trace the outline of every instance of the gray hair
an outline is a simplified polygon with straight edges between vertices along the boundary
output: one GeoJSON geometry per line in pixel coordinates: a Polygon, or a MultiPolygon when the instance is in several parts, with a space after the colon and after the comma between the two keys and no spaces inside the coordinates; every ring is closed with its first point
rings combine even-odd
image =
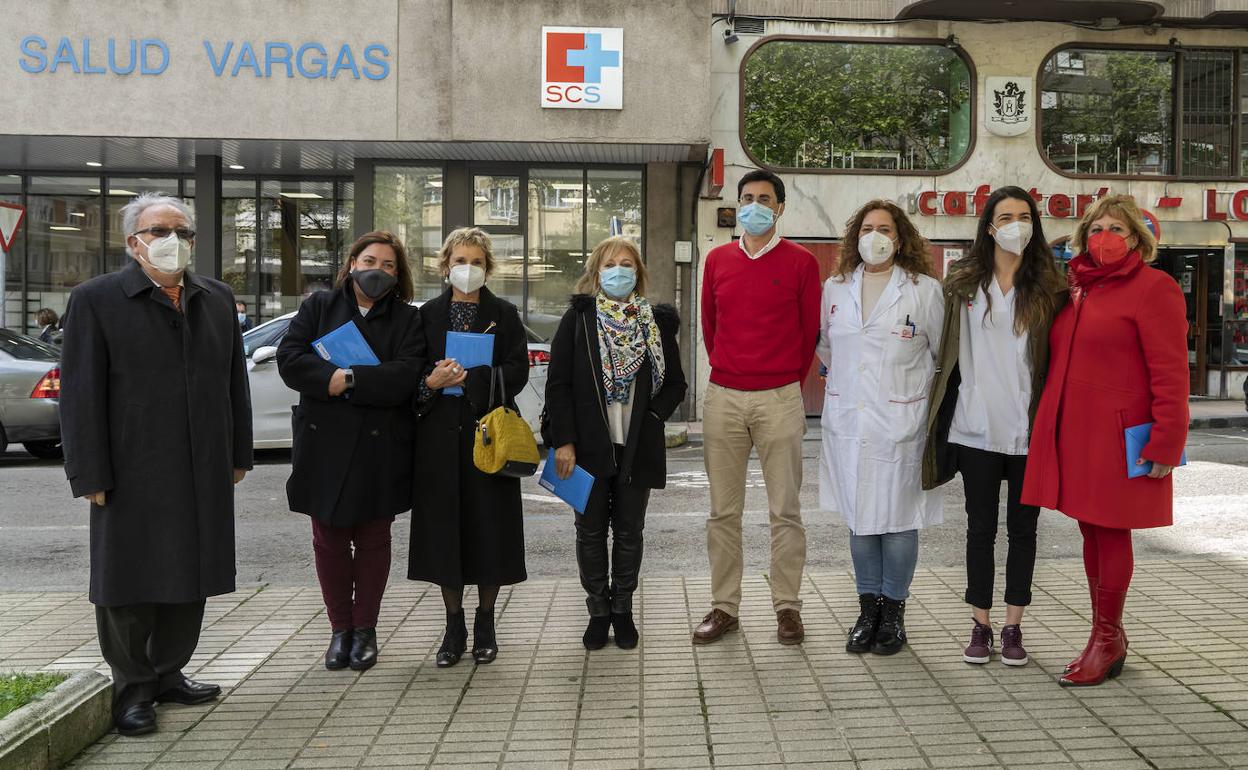
{"type": "Polygon", "coordinates": [[[126,249],[127,254],[133,256],[132,250],[128,244],[128,237],[138,229],[138,223],[143,212],[152,207],[169,206],[179,211],[186,219],[190,228],[195,229],[195,218],[193,210],[182,199],[159,193],[147,192],[141,194],[134,198],[121,209],[123,231],[127,238],[126,249]]]}

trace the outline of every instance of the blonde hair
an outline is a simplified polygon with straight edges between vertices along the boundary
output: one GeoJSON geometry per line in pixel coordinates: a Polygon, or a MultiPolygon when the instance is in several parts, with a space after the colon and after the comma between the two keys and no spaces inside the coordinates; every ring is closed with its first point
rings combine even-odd
{"type": "Polygon", "coordinates": [[[1088,230],[1093,222],[1105,216],[1110,216],[1122,221],[1137,238],[1138,242],[1136,249],[1145,263],[1150,263],[1155,260],[1157,247],[1156,239],[1146,225],[1140,210],[1132,196],[1123,194],[1100,197],[1089,206],[1070,237],[1070,245],[1076,254],[1085,253],[1087,246],[1088,230]]]}
{"type": "Polygon", "coordinates": [[[461,246],[474,246],[482,250],[485,257],[485,271],[487,276],[493,273],[496,264],[492,250],[492,244],[489,235],[482,229],[475,227],[461,227],[450,232],[440,250],[438,256],[438,269],[443,276],[449,275],[450,261],[455,249],[461,246]]]}
{"type": "Polygon", "coordinates": [[[637,245],[631,238],[622,235],[609,237],[598,244],[593,250],[585,263],[584,272],[574,288],[577,293],[594,295],[600,290],[600,267],[602,262],[622,250],[630,252],[634,259],[637,279],[635,292],[641,296],[645,297],[648,283],[648,273],[637,245]]]}

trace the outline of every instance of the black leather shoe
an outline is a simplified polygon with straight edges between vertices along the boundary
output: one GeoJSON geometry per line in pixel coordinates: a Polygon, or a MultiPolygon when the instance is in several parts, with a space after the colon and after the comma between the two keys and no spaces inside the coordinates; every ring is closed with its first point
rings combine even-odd
{"type": "Polygon", "coordinates": [[[632,612],[618,614],[613,612],[610,619],[614,632],[615,642],[620,649],[634,649],[639,641],[639,633],[634,621],[632,612]]]}
{"type": "Polygon", "coordinates": [[[462,609],[457,613],[447,613],[447,626],[441,646],[437,654],[436,665],[442,668],[453,666],[459,662],[466,648],[467,632],[464,614],[462,609]]]}
{"type": "Polygon", "coordinates": [[[140,702],[129,707],[120,715],[115,717],[115,725],[119,734],[125,736],[135,736],[154,732],[157,727],[157,719],[154,704],[150,702],[140,702]]]}
{"type": "Polygon", "coordinates": [[[883,597],[881,601],[880,620],[875,634],[871,652],[878,655],[891,655],[897,653],[906,645],[907,639],[904,623],[905,602],[883,597]]]}
{"type": "Polygon", "coordinates": [[[583,636],[583,645],[588,650],[596,650],[601,649],[607,644],[611,623],[611,615],[591,616],[583,636]]]}
{"type": "Polygon", "coordinates": [[[196,682],[192,680],[184,678],[181,683],[161,693],[156,699],[156,703],[175,703],[183,705],[198,705],[216,699],[221,693],[220,685],[196,682]]]}
{"type": "Polygon", "coordinates": [[[498,648],[496,639],[493,608],[485,609],[477,607],[474,619],[474,634],[472,654],[475,662],[479,664],[487,664],[492,662],[496,659],[498,648]]]}
{"type": "Polygon", "coordinates": [[[353,629],[345,629],[332,632],[331,640],[325,654],[325,667],[330,670],[340,670],[346,668],[350,661],[353,637],[353,629]]]}
{"type": "Polygon", "coordinates": [[[866,653],[871,650],[880,618],[880,596],[871,593],[859,594],[860,614],[854,626],[849,633],[846,645],[846,651],[853,653],[866,653]]]}
{"type": "Polygon", "coordinates": [[[378,651],[375,628],[354,629],[349,664],[351,670],[360,671],[367,670],[376,664],[378,656],[378,651]]]}

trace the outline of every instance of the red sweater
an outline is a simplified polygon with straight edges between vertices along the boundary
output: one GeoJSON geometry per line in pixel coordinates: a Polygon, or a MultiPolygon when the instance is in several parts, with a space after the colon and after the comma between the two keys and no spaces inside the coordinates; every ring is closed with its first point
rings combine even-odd
{"type": "Polygon", "coordinates": [[[813,255],[801,246],[782,238],[773,249],[757,259],[749,259],[736,241],[722,245],[708,252],[703,278],[701,316],[704,339],[711,365],[710,382],[736,390],[771,390],[805,378],[813,358],[818,337],[821,294],[818,263],[813,255]]]}

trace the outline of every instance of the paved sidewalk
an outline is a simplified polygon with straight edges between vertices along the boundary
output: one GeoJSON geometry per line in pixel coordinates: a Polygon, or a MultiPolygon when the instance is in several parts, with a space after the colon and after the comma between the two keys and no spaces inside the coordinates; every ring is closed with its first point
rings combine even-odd
{"type": "MultiPolygon", "coordinates": [[[[246,768],[326,767],[687,768],[784,766],[871,769],[969,767],[1207,768],[1248,767],[1248,561],[1178,560],[1140,563],[1127,607],[1131,654],[1122,678],[1097,688],[1063,691],[1054,680],[1086,640],[1087,600],[1080,564],[1043,562],[1037,571],[1035,603],[1024,628],[1033,663],[1022,668],[962,664],[959,654],[970,624],[958,570],[919,570],[906,617],[912,648],[891,658],[845,654],[844,635],[857,613],[851,578],[842,572],[809,575],[804,588],[807,641],[797,648],[776,644],[765,576],[747,576],[741,632],[705,648],[689,644],[690,627],[709,607],[708,578],[649,578],[637,596],[643,643],[637,651],[583,651],[583,597],[575,579],[529,582],[499,596],[501,654],[495,664],[474,668],[470,660],[445,671],[433,666],[444,617],[438,591],[412,582],[392,586],[383,609],[381,663],[366,674],[326,671],[319,662],[328,634],[318,590],[253,588],[209,602],[202,644],[187,673],[228,687],[220,703],[197,707],[161,706],[159,733],[134,740],[108,735],[81,755],[73,767],[246,768]]],[[[99,666],[92,609],[82,594],[0,593],[0,667],[73,669],[99,666]]]]}

